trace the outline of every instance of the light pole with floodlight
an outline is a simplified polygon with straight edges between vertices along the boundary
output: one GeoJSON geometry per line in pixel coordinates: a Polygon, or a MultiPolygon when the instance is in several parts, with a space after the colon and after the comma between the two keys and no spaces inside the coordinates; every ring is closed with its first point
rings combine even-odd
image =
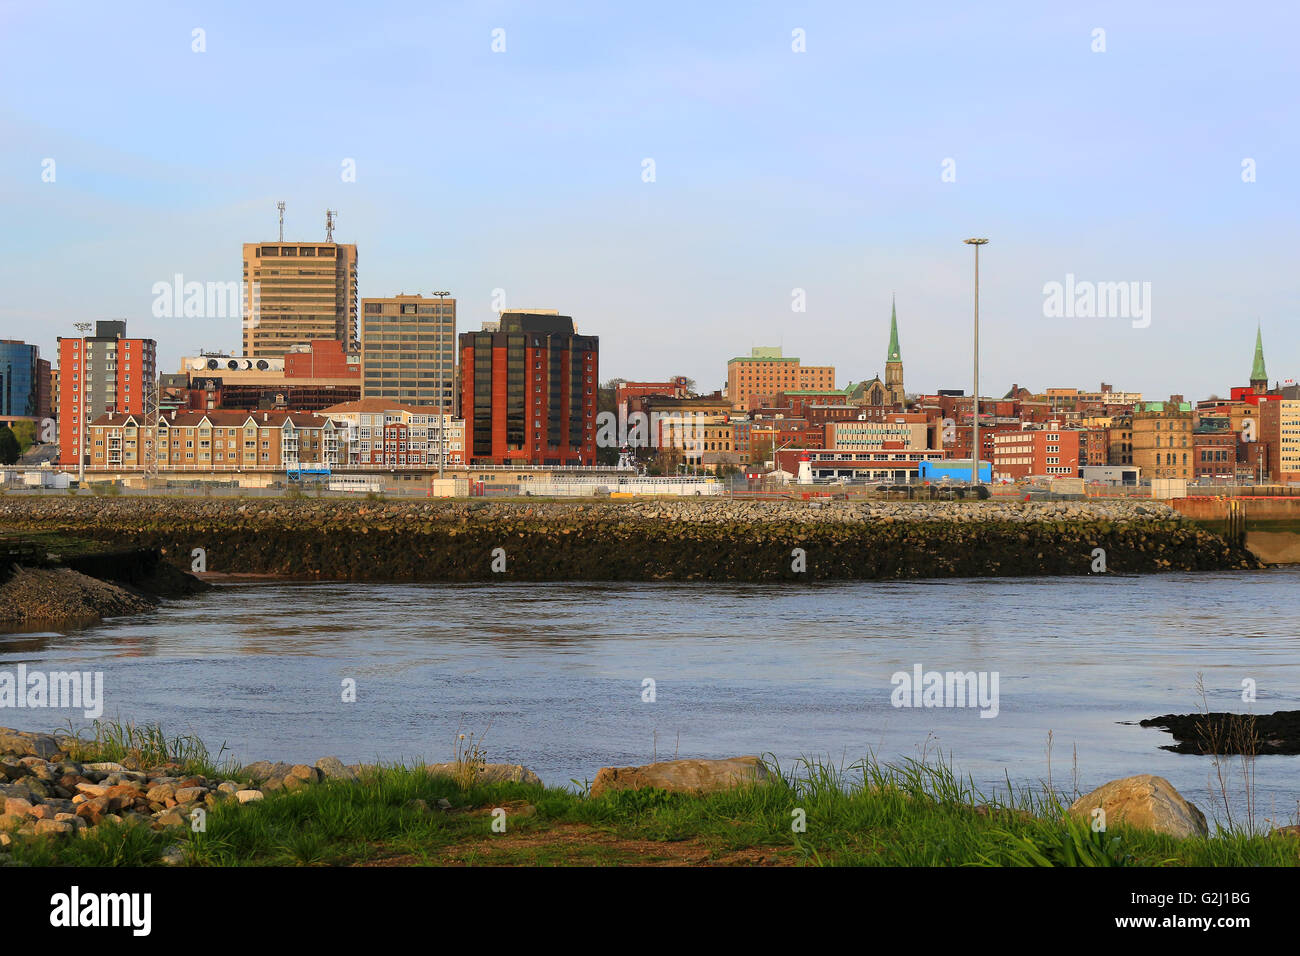
{"type": "Polygon", "coordinates": [[[444,477],[445,456],[444,433],[445,420],[444,415],[444,395],[443,360],[444,356],[443,327],[446,318],[445,311],[445,297],[451,293],[445,289],[431,293],[439,298],[437,346],[438,350],[438,432],[439,480],[444,477]]]}
{"type": "Polygon", "coordinates": [[[979,413],[979,247],[988,242],[988,238],[967,238],[963,243],[975,246],[974,324],[974,373],[972,467],[972,485],[976,487],[980,483],[979,468],[980,445],[978,417],[979,413]]]}

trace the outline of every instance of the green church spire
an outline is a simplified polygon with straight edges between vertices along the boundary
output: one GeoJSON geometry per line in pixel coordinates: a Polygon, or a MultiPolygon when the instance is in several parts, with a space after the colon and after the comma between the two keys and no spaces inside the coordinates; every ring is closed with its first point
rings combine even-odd
{"type": "Polygon", "coordinates": [[[891,296],[891,325],[890,338],[888,350],[887,362],[901,362],[901,355],[898,337],[896,310],[893,296],[891,296]]]}
{"type": "Polygon", "coordinates": [[[1250,379],[1252,383],[1259,382],[1267,382],[1267,375],[1263,351],[1261,331],[1257,324],[1257,335],[1253,366],[1250,379]]]}

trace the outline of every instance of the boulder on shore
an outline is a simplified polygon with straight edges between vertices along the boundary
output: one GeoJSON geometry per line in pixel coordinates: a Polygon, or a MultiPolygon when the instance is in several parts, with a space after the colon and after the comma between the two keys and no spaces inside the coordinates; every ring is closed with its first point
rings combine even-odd
{"type": "Polygon", "coordinates": [[[654,788],[675,792],[701,794],[767,782],[773,778],[757,755],[721,759],[684,759],[660,762],[634,767],[605,767],[598,772],[589,792],[593,798],[610,791],[654,788]]]}
{"type": "Polygon", "coordinates": [[[1092,822],[1092,812],[1099,807],[1104,810],[1106,827],[1120,824],[1182,838],[1208,836],[1208,826],[1205,816],[1195,805],[1184,799],[1167,779],[1155,775],[1143,774],[1110,781],[1076,800],[1068,810],[1071,815],[1088,822],[1092,822]]]}

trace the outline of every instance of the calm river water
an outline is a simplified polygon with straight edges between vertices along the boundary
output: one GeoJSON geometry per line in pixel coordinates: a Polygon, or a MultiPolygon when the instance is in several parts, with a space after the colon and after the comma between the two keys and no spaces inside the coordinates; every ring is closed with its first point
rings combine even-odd
{"type": "MultiPolygon", "coordinates": [[[[264,758],[309,761],[331,753],[347,762],[452,757],[456,733],[487,731],[488,759],[526,764],[553,786],[590,779],[601,766],[645,763],[654,758],[774,753],[784,765],[802,754],[850,763],[873,751],[883,761],[944,752],[987,793],[1004,781],[1035,784],[1048,777],[1048,732],[1053,732],[1052,783],[1072,790],[1075,752],[1080,790],[1132,773],[1160,773],[1210,815],[1210,759],[1162,752],[1168,734],[1127,724],[1149,716],[1198,710],[1195,678],[1202,672],[1212,710],[1300,709],[1300,568],[1254,573],[782,585],[583,584],[252,584],[227,586],[151,613],[79,630],[0,635],[0,666],[103,671],[106,718],[160,722],[170,734],[193,732],[243,762],[264,758]],[[891,705],[892,674],[923,670],[998,672],[999,713],[990,720],[971,708],[898,708],[891,705]],[[1258,702],[1242,704],[1242,680],[1256,681],[1258,702]],[[343,703],[341,685],[355,679],[357,702],[343,703]],[[646,678],[654,680],[654,702],[642,700],[646,678]]],[[[1300,757],[1263,757],[1255,771],[1261,813],[1291,822],[1300,800],[1300,757]]],[[[87,723],[79,711],[0,710],[0,724],[34,730],[87,723]]]]}

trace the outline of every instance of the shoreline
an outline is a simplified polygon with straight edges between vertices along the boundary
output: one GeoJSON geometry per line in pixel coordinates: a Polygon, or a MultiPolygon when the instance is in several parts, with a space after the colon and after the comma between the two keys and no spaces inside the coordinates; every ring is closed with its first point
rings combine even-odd
{"type": "Polygon", "coordinates": [[[1296,865],[1300,826],[1265,821],[1270,828],[1210,827],[1204,813],[1161,776],[1140,774],[1107,781],[1086,792],[1043,789],[985,796],[964,784],[944,761],[899,766],[866,758],[846,767],[805,759],[785,769],[762,756],[672,759],[639,766],[600,768],[591,783],[576,791],[545,785],[529,768],[462,755],[445,764],[346,765],[335,756],[297,765],[265,759],[249,765],[216,764],[207,750],[183,737],[170,741],[157,726],[107,725],[87,739],[0,729],[0,861],[41,865],[311,865],[364,866],[550,863],[609,864],[612,852],[618,863],[694,865],[997,865],[1116,866],[1296,865]],[[335,826],[321,833],[320,822],[360,810],[370,820],[364,834],[335,826]],[[1100,834],[1093,825],[1099,808],[1107,821],[1100,834]],[[808,827],[791,826],[791,817],[807,817],[808,827]],[[123,830],[134,831],[124,856],[123,830]]]}

